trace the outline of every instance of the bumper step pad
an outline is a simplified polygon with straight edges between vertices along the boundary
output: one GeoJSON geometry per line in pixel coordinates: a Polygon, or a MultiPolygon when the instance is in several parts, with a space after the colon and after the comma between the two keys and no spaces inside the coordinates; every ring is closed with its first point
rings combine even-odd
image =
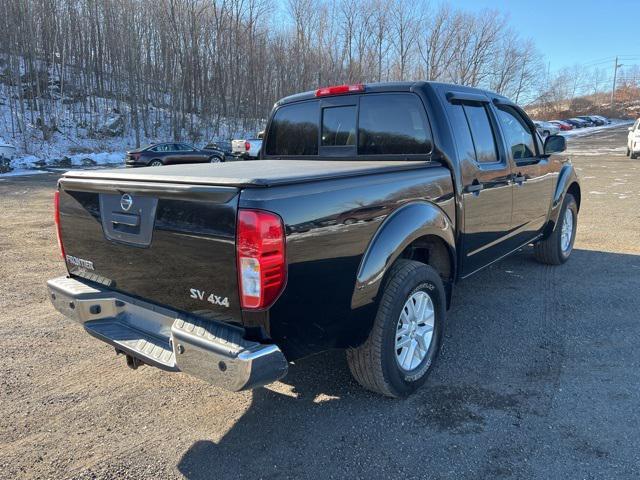
{"type": "Polygon", "coordinates": [[[158,338],[130,327],[118,321],[99,320],[86,323],[85,328],[89,333],[96,337],[113,344],[116,348],[121,347],[124,352],[145,358],[145,362],[151,361],[168,370],[177,370],[175,362],[175,356],[170,342],[158,338]]]}

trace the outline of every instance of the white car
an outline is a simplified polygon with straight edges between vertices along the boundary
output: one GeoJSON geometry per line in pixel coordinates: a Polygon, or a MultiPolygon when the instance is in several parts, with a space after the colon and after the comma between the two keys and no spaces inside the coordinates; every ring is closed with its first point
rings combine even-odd
{"type": "Polygon", "coordinates": [[[640,118],[635,121],[633,126],[628,128],[629,132],[628,134],[627,149],[626,154],[632,159],[636,159],[640,153],[640,118]]]}
{"type": "Polygon", "coordinates": [[[544,138],[550,135],[555,135],[560,132],[560,128],[556,125],[552,123],[544,121],[533,121],[540,135],[544,138]]]}
{"type": "Polygon", "coordinates": [[[9,160],[13,160],[15,157],[16,149],[17,148],[13,146],[0,141],[0,158],[4,158],[9,160]]]}

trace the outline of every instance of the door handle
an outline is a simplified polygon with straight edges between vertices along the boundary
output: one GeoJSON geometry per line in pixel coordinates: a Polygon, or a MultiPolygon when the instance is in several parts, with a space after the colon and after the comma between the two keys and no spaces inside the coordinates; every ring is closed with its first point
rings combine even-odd
{"type": "Polygon", "coordinates": [[[526,178],[524,175],[520,174],[517,174],[512,177],[513,182],[521,186],[526,180],[526,178]]]}
{"type": "Polygon", "coordinates": [[[468,193],[471,193],[475,195],[479,195],[480,192],[483,188],[483,184],[478,182],[477,180],[472,183],[472,184],[465,187],[465,191],[468,193]]]}

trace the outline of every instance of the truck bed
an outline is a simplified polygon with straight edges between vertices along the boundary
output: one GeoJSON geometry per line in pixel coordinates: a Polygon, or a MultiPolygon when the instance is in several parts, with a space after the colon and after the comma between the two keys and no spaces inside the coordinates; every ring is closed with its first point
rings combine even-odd
{"type": "Polygon", "coordinates": [[[68,178],[134,181],[242,187],[264,187],[309,182],[320,180],[415,169],[429,166],[431,162],[421,161],[335,161],[313,160],[255,160],[257,161],[236,162],[213,164],[194,164],[132,169],[117,169],[82,171],[69,171],[63,177],[68,178]]]}

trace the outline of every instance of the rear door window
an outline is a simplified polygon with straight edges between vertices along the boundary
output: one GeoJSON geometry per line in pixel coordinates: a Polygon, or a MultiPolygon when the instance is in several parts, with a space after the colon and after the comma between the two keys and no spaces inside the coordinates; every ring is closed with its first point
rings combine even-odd
{"type": "Polygon", "coordinates": [[[476,155],[476,159],[478,163],[494,163],[498,161],[498,157],[495,139],[486,107],[482,104],[463,104],[464,110],[472,137],[476,155]]]}
{"type": "Polygon", "coordinates": [[[317,101],[308,101],[282,106],[276,112],[271,122],[267,140],[266,155],[288,156],[292,155],[299,156],[318,155],[318,140],[319,106],[317,101]]]}
{"type": "Polygon", "coordinates": [[[362,155],[429,154],[433,145],[430,131],[423,106],[420,100],[415,94],[395,93],[391,94],[375,94],[363,95],[360,100],[358,154],[362,155]]]}

